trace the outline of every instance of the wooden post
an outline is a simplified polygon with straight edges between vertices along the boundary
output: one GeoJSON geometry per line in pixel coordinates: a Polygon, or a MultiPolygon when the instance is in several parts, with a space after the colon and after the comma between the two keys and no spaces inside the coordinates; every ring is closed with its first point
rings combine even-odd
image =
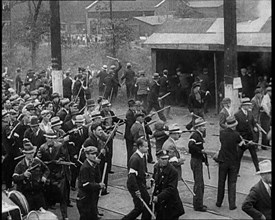
{"type": "Polygon", "coordinates": [[[214,74],[215,90],[215,101],[216,113],[219,114],[219,100],[218,91],[218,87],[217,72],[217,65],[216,58],[216,54],[214,51],[214,74]]]}
{"type": "Polygon", "coordinates": [[[152,49],[151,50],[151,60],[152,58],[151,62],[152,66],[151,67],[151,71],[153,71],[149,74],[152,74],[156,72],[156,50],[152,49]]]}
{"type": "Polygon", "coordinates": [[[232,107],[231,107],[233,112],[236,112],[239,106],[238,89],[234,89],[233,86],[233,78],[238,76],[237,67],[237,45],[236,10],[236,0],[225,0],[223,1],[224,9],[224,70],[225,92],[225,97],[231,98],[232,102],[232,107]]]}
{"type": "Polygon", "coordinates": [[[63,95],[63,82],[62,65],[61,46],[60,25],[60,19],[59,4],[59,0],[54,0],[56,1],[50,1],[51,22],[50,24],[51,36],[51,47],[52,67],[53,71],[52,72],[52,79],[53,93],[56,92],[62,97],[63,95]]]}

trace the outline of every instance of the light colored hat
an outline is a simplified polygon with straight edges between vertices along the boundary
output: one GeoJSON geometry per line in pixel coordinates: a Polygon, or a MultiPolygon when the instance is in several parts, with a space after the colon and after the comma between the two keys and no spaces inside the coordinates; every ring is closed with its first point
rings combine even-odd
{"type": "Polygon", "coordinates": [[[235,126],[239,123],[238,122],[235,118],[234,116],[228,116],[226,119],[226,123],[225,121],[226,126],[230,128],[235,126]]]}
{"type": "Polygon", "coordinates": [[[241,100],[241,105],[252,105],[252,104],[249,98],[247,97],[243,98],[241,100]]]}
{"type": "Polygon", "coordinates": [[[88,146],[84,148],[84,152],[87,153],[93,153],[91,154],[96,153],[98,152],[96,151],[98,151],[96,147],[92,146],[88,146]]]}
{"type": "Polygon", "coordinates": [[[75,119],[75,123],[83,123],[85,120],[86,119],[82,116],[84,115],[76,115],[75,119]]]}
{"type": "Polygon", "coordinates": [[[206,124],[206,121],[202,118],[200,117],[196,119],[195,120],[194,128],[199,127],[206,124]]]}
{"type": "Polygon", "coordinates": [[[182,132],[179,126],[177,125],[179,124],[174,123],[176,124],[172,124],[169,128],[169,132],[170,134],[175,133],[182,133],[182,132]]]}
{"type": "Polygon", "coordinates": [[[142,106],[142,102],[138,100],[136,102],[135,100],[135,105],[138,106],[142,106]]]}
{"type": "Polygon", "coordinates": [[[108,100],[103,100],[101,104],[101,105],[103,108],[109,106],[110,108],[111,104],[108,100]]]}
{"type": "Polygon", "coordinates": [[[102,69],[103,68],[105,70],[107,70],[107,65],[103,65],[102,69]]]}
{"type": "Polygon", "coordinates": [[[131,63],[127,63],[126,66],[127,67],[131,67],[132,66],[131,63]]]}
{"type": "Polygon", "coordinates": [[[49,131],[45,134],[43,135],[47,138],[53,139],[57,138],[57,135],[52,131],[54,130],[51,130],[49,131]]]}
{"type": "Polygon", "coordinates": [[[260,174],[272,172],[272,165],[270,160],[264,160],[260,162],[259,163],[259,167],[260,171],[256,172],[256,174],[260,174]]]}
{"type": "Polygon", "coordinates": [[[159,79],[160,78],[159,73],[154,73],[152,78],[155,79],[159,79]]]}
{"type": "Polygon", "coordinates": [[[42,117],[48,115],[50,112],[50,110],[42,110],[41,115],[42,117]]]}
{"type": "Polygon", "coordinates": [[[99,118],[99,117],[102,118],[101,113],[100,115],[100,111],[93,111],[91,114],[92,119],[99,118]]]}
{"type": "Polygon", "coordinates": [[[63,123],[60,119],[60,117],[56,116],[52,118],[51,117],[50,123],[51,121],[51,127],[54,127],[62,124],[63,123]]]}
{"type": "Polygon", "coordinates": [[[117,67],[115,65],[111,65],[110,68],[111,69],[115,69],[117,67]]]}

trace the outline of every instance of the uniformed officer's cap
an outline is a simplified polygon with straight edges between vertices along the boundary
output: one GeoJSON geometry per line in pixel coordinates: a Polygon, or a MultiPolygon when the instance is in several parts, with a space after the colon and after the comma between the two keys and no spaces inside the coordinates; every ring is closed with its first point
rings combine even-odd
{"type": "Polygon", "coordinates": [[[156,155],[158,158],[169,158],[168,151],[164,150],[161,150],[157,152],[156,155]]]}

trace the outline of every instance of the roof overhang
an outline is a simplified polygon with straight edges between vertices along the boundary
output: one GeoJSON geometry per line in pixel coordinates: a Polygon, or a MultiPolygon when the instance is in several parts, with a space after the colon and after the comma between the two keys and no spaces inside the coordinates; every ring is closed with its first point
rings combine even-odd
{"type": "MultiPolygon", "coordinates": [[[[153,33],[143,44],[153,49],[166,49],[189,50],[214,51],[224,51],[224,33],[198,33],[194,34],[182,33],[153,33]]],[[[271,52],[271,33],[238,33],[237,38],[237,50],[240,52],[271,52]]]]}

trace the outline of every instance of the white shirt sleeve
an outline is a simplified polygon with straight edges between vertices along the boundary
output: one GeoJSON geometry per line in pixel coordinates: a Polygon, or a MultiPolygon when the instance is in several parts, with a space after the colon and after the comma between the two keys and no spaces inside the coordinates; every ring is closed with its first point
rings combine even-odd
{"type": "Polygon", "coordinates": [[[130,168],[129,173],[129,174],[133,173],[136,174],[137,177],[138,173],[138,172],[132,168],[130,168]]]}

